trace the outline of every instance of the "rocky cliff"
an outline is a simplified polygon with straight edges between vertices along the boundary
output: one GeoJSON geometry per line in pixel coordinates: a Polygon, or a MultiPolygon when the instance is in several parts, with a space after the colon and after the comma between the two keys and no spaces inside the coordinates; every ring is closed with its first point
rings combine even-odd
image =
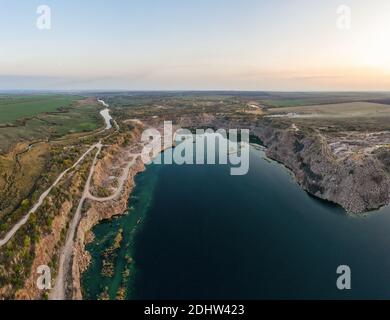
{"type": "Polygon", "coordinates": [[[267,156],[280,162],[292,170],[298,183],[309,193],[319,198],[339,204],[350,213],[360,213],[373,210],[389,204],[390,200],[390,178],[385,159],[390,159],[389,149],[385,147],[376,152],[367,154],[363,153],[352,153],[346,157],[338,157],[332,150],[326,139],[321,133],[314,130],[310,131],[301,131],[295,126],[278,128],[269,123],[263,123],[251,128],[251,133],[259,138],[267,148],[267,156]],[[383,152],[388,155],[383,156],[383,152]]]}
{"type": "Polygon", "coordinates": [[[306,127],[302,130],[293,123],[261,118],[256,121],[239,119],[223,119],[219,117],[206,117],[206,121],[200,121],[202,127],[249,129],[251,134],[260,139],[263,145],[267,147],[266,152],[267,156],[283,164],[293,172],[298,183],[309,193],[317,197],[341,205],[348,213],[361,213],[377,209],[390,203],[390,148],[386,141],[390,139],[381,132],[364,134],[357,132],[351,133],[351,140],[342,157],[332,146],[343,140],[343,132],[337,136],[327,137],[318,130],[306,127]],[[370,140],[376,134],[379,138],[370,140]]]}

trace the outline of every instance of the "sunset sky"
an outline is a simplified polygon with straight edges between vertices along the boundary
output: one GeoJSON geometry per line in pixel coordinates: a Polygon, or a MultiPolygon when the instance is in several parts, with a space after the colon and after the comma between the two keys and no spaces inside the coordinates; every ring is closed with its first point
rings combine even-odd
{"type": "Polygon", "coordinates": [[[296,0],[113,0],[20,1],[0,0],[0,90],[19,89],[72,89],[163,90],[255,90],[301,91],[326,90],[390,90],[390,0],[328,0],[324,1],[296,0]],[[37,7],[44,4],[51,8],[51,30],[40,30],[36,27],[37,7]],[[339,29],[337,9],[340,5],[347,5],[351,8],[352,22],[350,29],[339,29]]]}

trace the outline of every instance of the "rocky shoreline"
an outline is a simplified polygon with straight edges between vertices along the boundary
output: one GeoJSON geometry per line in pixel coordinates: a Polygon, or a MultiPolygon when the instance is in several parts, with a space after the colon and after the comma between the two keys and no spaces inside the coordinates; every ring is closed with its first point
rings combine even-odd
{"type": "Polygon", "coordinates": [[[243,121],[228,121],[215,117],[207,117],[207,121],[200,122],[202,127],[207,126],[218,128],[250,129],[250,134],[258,138],[267,149],[266,153],[269,158],[279,162],[292,171],[298,184],[310,194],[320,199],[335,203],[345,209],[347,213],[358,214],[376,210],[390,204],[390,175],[389,164],[387,160],[390,156],[390,150],[388,146],[372,153],[356,152],[344,157],[337,156],[331,148],[330,143],[319,131],[313,130],[307,131],[301,130],[294,124],[262,118],[255,123],[243,121]]]}
{"type": "MultiPolygon", "coordinates": [[[[128,200],[135,186],[135,176],[145,170],[145,165],[140,157],[137,157],[135,164],[129,170],[126,181],[121,191],[120,195],[117,199],[104,202],[99,202],[88,200],[89,206],[82,218],[77,229],[76,241],[73,253],[72,272],[72,283],[68,285],[69,289],[66,295],[73,300],[83,300],[83,295],[81,285],[81,278],[83,273],[89,266],[91,259],[89,252],[85,248],[87,244],[93,240],[93,235],[91,231],[96,225],[105,220],[109,220],[118,215],[126,214],[128,209],[128,200]]],[[[99,170],[103,170],[101,166],[96,172],[97,176],[102,175],[103,174],[99,170]]],[[[163,146],[158,153],[163,152],[168,146],[163,146]]]]}
{"type": "Polygon", "coordinates": [[[271,126],[253,128],[252,133],[260,139],[267,148],[266,153],[268,157],[281,163],[293,172],[296,180],[303,189],[315,197],[338,204],[351,214],[358,214],[376,210],[390,203],[390,176],[385,165],[374,155],[338,159],[332,152],[329,146],[320,135],[314,134],[308,136],[294,128],[276,129],[271,126]]]}
{"type": "MultiPolygon", "coordinates": [[[[359,159],[346,159],[340,160],[335,157],[325,142],[321,140],[321,136],[315,134],[308,136],[293,127],[277,128],[267,122],[260,125],[247,125],[243,123],[225,123],[217,120],[213,117],[209,117],[202,126],[209,125],[214,127],[235,128],[248,128],[267,148],[266,153],[268,157],[281,163],[293,172],[296,180],[306,192],[318,198],[340,205],[349,213],[355,214],[374,210],[389,204],[390,200],[390,178],[383,164],[374,157],[366,157],[359,159]]],[[[118,199],[103,203],[89,201],[90,207],[82,218],[77,231],[77,241],[74,250],[74,256],[72,270],[72,291],[69,297],[73,299],[82,299],[82,293],[80,281],[82,273],[88,268],[91,258],[85,247],[91,238],[90,230],[101,221],[123,214],[127,211],[127,205],[128,199],[134,187],[134,177],[146,168],[139,158],[128,174],[127,181],[118,199]]],[[[185,127],[186,122],[180,124],[185,127]]]]}
{"type": "Polygon", "coordinates": [[[103,220],[107,220],[119,215],[126,213],[129,195],[130,195],[135,186],[134,179],[136,175],[144,170],[145,166],[140,158],[138,158],[134,166],[130,170],[127,179],[127,181],[123,188],[120,196],[117,200],[113,200],[103,203],[89,201],[90,206],[81,220],[77,232],[76,239],[77,239],[74,250],[74,254],[72,268],[72,290],[70,298],[76,300],[82,300],[81,278],[82,274],[88,267],[91,260],[90,254],[86,251],[85,247],[92,239],[90,233],[93,227],[103,220]]]}

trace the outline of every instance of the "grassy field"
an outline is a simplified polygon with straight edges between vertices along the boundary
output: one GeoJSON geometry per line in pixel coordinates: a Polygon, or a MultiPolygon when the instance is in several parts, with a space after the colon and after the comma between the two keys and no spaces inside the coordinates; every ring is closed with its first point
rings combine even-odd
{"type": "MultiPolygon", "coordinates": [[[[42,193],[59,173],[75,161],[83,151],[90,135],[94,134],[94,130],[104,127],[104,121],[98,112],[103,108],[94,98],[87,99],[79,97],[57,97],[50,98],[50,103],[46,105],[54,106],[54,102],[58,107],[60,101],[67,101],[68,106],[64,108],[64,104],[55,112],[47,112],[52,107],[46,107],[44,112],[38,113],[32,117],[20,119],[9,125],[0,126],[0,188],[2,192],[0,196],[0,234],[6,230],[26,212],[32,202],[36,201],[36,196],[42,193]]],[[[33,106],[32,101],[24,97],[18,97],[16,105],[26,105],[33,106]]]]}
{"type": "Polygon", "coordinates": [[[390,130],[390,105],[370,102],[351,102],[349,103],[341,103],[325,105],[317,105],[268,109],[268,116],[277,115],[282,117],[275,118],[275,121],[287,123],[293,123],[302,129],[309,128],[322,131],[331,132],[337,135],[342,131],[369,132],[386,131],[390,130]]]}
{"type": "Polygon", "coordinates": [[[381,104],[377,103],[363,102],[350,102],[348,103],[329,104],[323,105],[317,105],[294,107],[286,107],[282,109],[278,108],[272,108],[268,110],[270,114],[288,113],[292,113],[296,114],[295,117],[305,117],[309,118],[312,117],[331,118],[336,117],[341,118],[364,117],[368,118],[373,117],[390,117],[390,105],[381,104]]]}
{"type": "MultiPolygon", "coordinates": [[[[79,100],[80,97],[67,96],[63,97],[59,96],[51,97],[46,104],[42,104],[47,108],[40,106],[36,111],[34,105],[39,104],[34,97],[34,102],[19,101],[15,106],[35,109],[29,113],[29,118],[20,118],[12,124],[0,126],[0,154],[7,153],[14,144],[21,142],[29,142],[41,140],[50,140],[60,138],[66,135],[70,134],[88,132],[97,129],[103,125],[103,120],[99,113],[101,106],[94,100],[79,100]],[[48,112],[51,109],[58,112],[48,112]],[[37,112],[37,110],[46,110],[43,112],[37,112]],[[67,103],[68,107],[64,107],[67,103]],[[35,113],[33,117],[30,116],[35,113]]],[[[26,110],[17,114],[27,114],[26,110]]],[[[2,119],[6,117],[11,118],[10,115],[5,115],[2,119]]],[[[24,98],[15,98],[15,100],[24,99],[24,98]]],[[[14,119],[16,116],[16,112],[14,112],[14,119]]],[[[12,104],[8,103],[7,108],[12,104]]]]}
{"type": "Polygon", "coordinates": [[[13,122],[16,120],[23,118],[32,117],[47,112],[52,112],[57,111],[62,108],[71,106],[74,102],[80,99],[80,97],[74,96],[50,95],[34,95],[30,96],[0,96],[0,124],[5,123],[13,122]]]}
{"type": "Polygon", "coordinates": [[[302,106],[322,105],[364,101],[389,104],[390,93],[367,93],[357,92],[347,93],[349,92],[341,93],[325,93],[275,93],[271,94],[265,99],[255,99],[265,106],[272,108],[280,108],[302,106]]]}
{"type": "MultiPolygon", "coordinates": [[[[34,186],[39,177],[43,174],[49,154],[49,145],[46,143],[36,144],[29,152],[22,152],[27,149],[27,145],[22,144],[15,148],[13,153],[5,156],[0,155],[0,188],[2,192],[0,195],[0,219],[3,226],[6,221],[3,220],[3,216],[7,214],[11,210],[27,196],[34,186]]],[[[2,230],[2,226],[0,226],[0,230],[2,230]]]]}

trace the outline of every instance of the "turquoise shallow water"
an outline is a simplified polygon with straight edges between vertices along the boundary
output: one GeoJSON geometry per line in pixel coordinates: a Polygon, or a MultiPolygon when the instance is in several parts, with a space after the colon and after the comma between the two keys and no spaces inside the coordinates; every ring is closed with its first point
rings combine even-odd
{"type": "Polygon", "coordinates": [[[84,275],[82,281],[85,299],[96,299],[104,291],[114,300],[120,287],[124,288],[128,299],[260,299],[333,298],[337,299],[360,298],[390,298],[390,208],[385,208],[375,213],[359,217],[347,215],[341,208],[311,197],[296,184],[290,172],[281,165],[266,158],[263,151],[250,146],[250,170],[246,176],[230,176],[228,165],[151,165],[136,177],[136,188],[129,201],[129,214],[100,224],[94,228],[95,241],[87,247],[93,258],[91,266],[84,275]],[[113,244],[115,237],[122,228],[123,236],[120,248],[115,251],[113,277],[101,276],[103,252],[113,244]],[[336,287],[338,265],[349,265],[352,271],[352,291],[339,291],[336,287]]]}

